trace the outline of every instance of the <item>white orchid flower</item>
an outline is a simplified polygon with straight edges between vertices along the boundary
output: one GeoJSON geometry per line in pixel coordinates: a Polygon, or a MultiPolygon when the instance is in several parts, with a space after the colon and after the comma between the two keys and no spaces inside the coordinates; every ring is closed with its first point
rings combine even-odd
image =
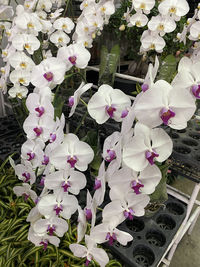
{"type": "Polygon", "coordinates": [[[144,194],[136,194],[132,192],[128,192],[128,194],[124,189],[126,188],[122,185],[116,185],[111,188],[110,193],[110,197],[112,201],[105,206],[103,210],[102,217],[103,215],[103,221],[108,221],[112,219],[114,217],[118,218],[120,222],[122,222],[127,219],[132,220],[133,220],[135,216],[139,217],[144,215],[145,213],[144,207],[145,208],[146,207],[150,200],[149,196],[148,196],[144,194]]]}
{"type": "Polygon", "coordinates": [[[93,84],[91,83],[86,84],[83,82],[82,82],[78,89],[74,92],[74,95],[69,97],[69,101],[68,105],[72,108],[71,109],[69,116],[70,118],[74,113],[76,108],[79,102],[81,95],[91,88],[93,84]]]}
{"type": "Polygon", "coordinates": [[[159,67],[159,61],[157,55],[155,58],[155,62],[154,67],[150,62],[147,73],[145,77],[144,82],[141,87],[143,92],[144,92],[150,88],[154,83],[155,78],[156,78],[159,67]]]}
{"type": "Polygon", "coordinates": [[[20,51],[23,51],[25,48],[27,52],[32,55],[35,51],[39,49],[40,45],[40,43],[38,39],[33,35],[32,34],[28,34],[22,33],[24,34],[18,34],[14,36],[12,40],[12,44],[14,48],[20,51]]]}
{"type": "Polygon", "coordinates": [[[91,4],[95,4],[95,0],[83,0],[80,6],[81,11],[82,10],[91,6],[91,4]]]}
{"type": "Polygon", "coordinates": [[[82,242],[82,240],[85,235],[87,228],[87,222],[85,213],[84,209],[83,211],[79,205],[78,208],[78,218],[77,233],[77,242],[78,244],[81,240],[82,242]]]}
{"type": "Polygon", "coordinates": [[[37,205],[31,209],[26,219],[27,222],[35,223],[36,221],[42,218],[42,216],[39,212],[38,210],[38,206],[37,205]]]}
{"type": "Polygon", "coordinates": [[[47,12],[50,12],[52,7],[52,1],[50,0],[39,0],[37,6],[37,10],[43,10],[47,12]]]}
{"type": "Polygon", "coordinates": [[[114,15],[115,9],[114,1],[113,0],[109,0],[107,1],[100,1],[98,4],[98,8],[102,13],[103,14],[107,16],[111,16],[113,13],[114,15]]]}
{"type": "Polygon", "coordinates": [[[49,243],[57,247],[59,246],[60,240],[59,238],[55,236],[51,236],[46,233],[48,232],[42,232],[44,233],[40,234],[34,231],[33,227],[32,225],[29,229],[28,236],[28,240],[32,242],[36,246],[43,246],[43,249],[46,250],[49,243]]]}
{"type": "Polygon", "coordinates": [[[38,204],[38,209],[41,214],[45,216],[60,216],[66,219],[70,219],[71,217],[71,215],[75,213],[78,207],[78,201],[75,196],[67,194],[58,195],[54,194],[48,194],[50,195],[43,196],[40,200],[38,204]]]}
{"type": "Polygon", "coordinates": [[[109,185],[111,188],[115,186],[123,186],[126,193],[133,192],[138,195],[139,194],[152,194],[155,190],[155,188],[158,184],[162,176],[162,175],[159,168],[155,165],[151,166],[149,164],[143,171],[139,172],[137,172],[125,166],[121,169],[115,172],[109,181],[109,185]]]}
{"type": "Polygon", "coordinates": [[[31,72],[28,70],[18,69],[13,70],[10,74],[10,80],[14,85],[19,84],[21,84],[25,86],[28,86],[31,80],[31,72]]]}
{"type": "Polygon", "coordinates": [[[64,18],[63,16],[62,18],[58,18],[58,19],[54,21],[53,26],[54,28],[58,30],[63,31],[69,34],[73,29],[74,28],[74,24],[72,20],[70,18],[66,17],[64,18]]]}
{"type": "Polygon", "coordinates": [[[172,84],[176,90],[177,89],[181,88],[182,90],[187,89],[188,92],[190,92],[194,99],[200,99],[200,78],[199,69],[200,65],[199,61],[194,62],[192,59],[185,57],[183,57],[179,63],[178,69],[178,73],[175,77],[172,83],[172,84]]]}
{"type": "Polygon", "coordinates": [[[137,12],[133,15],[130,17],[130,22],[128,26],[130,27],[135,26],[139,27],[143,27],[148,23],[148,19],[147,16],[140,11],[137,12]]]}
{"type": "Polygon", "coordinates": [[[76,34],[81,35],[84,33],[88,35],[90,35],[96,30],[97,24],[96,26],[94,21],[94,24],[90,24],[89,20],[88,22],[88,17],[84,17],[80,20],[79,20],[76,26],[76,34]]]}
{"type": "Polygon", "coordinates": [[[160,128],[152,129],[140,123],[137,124],[137,130],[134,137],[130,141],[130,142],[125,145],[123,149],[123,161],[125,165],[132,169],[136,171],[143,171],[149,164],[153,165],[155,160],[162,162],[166,160],[171,155],[172,151],[173,143],[171,139],[168,135],[164,130],[160,128]]]}
{"type": "Polygon", "coordinates": [[[151,9],[155,6],[155,0],[134,0],[132,3],[134,8],[135,8],[136,11],[141,10],[146,14],[149,14],[151,9]]]}
{"type": "Polygon", "coordinates": [[[38,65],[33,68],[31,78],[31,82],[34,86],[39,87],[46,87],[54,88],[57,84],[61,84],[62,83],[64,79],[64,75],[66,70],[65,65],[62,61],[56,58],[52,57],[44,60],[38,65]]]}
{"type": "Polygon", "coordinates": [[[191,40],[196,41],[198,41],[200,38],[200,21],[196,21],[195,24],[194,22],[190,28],[190,34],[188,38],[191,40]]]}
{"type": "Polygon", "coordinates": [[[30,161],[31,165],[32,163],[33,168],[39,167],[41,165],[43,158],[44,154],[43,149],[45,145],[43,141],[42,140],[38,141],[30,140],[28,140],[22,145],[21,150],[21,158],[24,160],[30,161]]]}
{"type": "Polygon", "coordinates": [[[50,99],[48,97],[44,97],[39,94],[33,93],[31,93],[27,98],[26,102],[26,106],[29,111],[30,114],[34,114],[38,116],[39,117],[43,117],[41,116],[47,115],[53,118],[54,118],[54,108],[52,104],[50,99]]]}
{"type": "Polygon", "coordinates": [[[103,153],[102,155],[105,161],[110,163],[109,164],[108,167],[106,171],[106,177],[109,181],[110,176],[112,176],[114,172],[120,168],[121,164],[121,134],[118,132],[114,132],[114,133],[107,137],[104,142],[103,149],[103,153]]]}
{"type": "Polygon", "coordinates": [[[16,98],[16,97],[20,99],[25,98],[27,97],[28,91],[28,89],[24,86],[20,86],[17,82],[17,84],[9,89],[8,93],[11,98],[16,98]]]}
{"type": "Polygon", "coordinates": [[[88,266],[90,262],[94,259],[100,266],[101,267],[105,267],[109,261],[108,255],[106,253],[102,248],[97,248],[97,246],[96,244],[91,237],[92,236],[85,235],[85,239],[86,247],[82,245],[78,244],[70,244],[69,249],[73,252],[74,256],[82,258],[86,258],[85,266],[88,266]]]}
{"type": "Polygon", "coordinates": [[[73,170],[73,169],[69,169],[67,170],[63,170],[54,172],[50,174],[45,177],[45,183],[44,183],[47,188],[52,190],[56,190],[56,189],[63,192],[69,192],[75,195],[78,195],[81,189],[83,189],[86,185],[86,179],[84,174],[80,172],[76,171],[73,170]]]}
{"type": "Polygon", "coordinates": [[[176,24],[174,20],[169,16],[163,17],[160,15],[156,15],[158,16],[153,16],[149,22],[148,25],[149,30],[153,31],[157,31],[161,36],[164,36],[166,32],[167,33],[173,32],[176,28],[176,24]]]}
{"type": "Polygon", "coordinates": [[[32,190],[30,185],[27,183],[23,183],[22,186],[15,186],[13,189],[14,193],[18,196],[23,196],[25,200],[26,201],[29,197],[35,202],[37,199],[37,193],[36,195],[35,191],[32,190]]]}
{"type": "Polygon", "coordinates": [[[163,16],[170,15],[174,20],[179,21],[181,17],[186,15],[189,11],[189,5],[187,1],[185,0],[164,0],[159,4],[158,9],[159,11],[163,16]]]}
{"type": "Polygon", "coordinates": [[[31,58],[27,56],[24,52],[16,52],[12,54],[13,55],[9,57],[8,60],[11,66],[16,69],[28,70],[32,70],[32,69],[35,65],[35,64],[31,58]]]}
{"type": "Polygon", "coordinates": [[[160,36],[159,35],[157,32],[152,32],[147,30],[143,32],[141,39],[142,46],[141,49],[143,51],[147,51],[154,50],[159,53],[162,53],[163,49],[164,48],[166,44],[164,39],[160,36]]]}
{"type": "Polygon", "coordinates": [[[74,42],[86,48],[90,48],[92,47],[93,39],[91,35],[84,32],[83,32],[80,34],[75,33],[73,36],[73,38],[74,42]]]}
{"type": "Polygon", "coordinates": [[[95,242],[101,244],[107,242],[112,246],[114,242],[115,240],[124,246],[128,245],[126,244],[134,239],[133,238],[129,233],[119,230],[116,228],[119,223],[119,220],[116,220],[116,218],[112,218],[110,215],[110,220],[102,223],[96,226],[92,229],[91,230],[91,237],[94,241],[95,242]]]}
{"type": "Polygon", "coordinates": [[[66,233],[68,229],[68,225],[65,219],[59,218],[55,216],[56,217],[52,217],[44,219],[40,219],[33,224],[33,228],[36,233],[38,234],[42,234],[46,232],[47,233],[51,236],[55,233],[57,235],[60,237],[61,237],[66,233]]]}
{"type": "Polygon", "coordinates": [[[59,60],[64,62],[66,66],[66,71],[70,70],[71,67],[75,66],[78,68],[84,69],[87,66],[91,56],[89,52],[83,45],[79,44],[71,44],[70,46],[64,47],[59,48],[58,52],[57,57],[59,60]]]}
{"type": "Polygon", "coordinates": [[[91,98],[88,103],[88,111],[91,117],[95,119],[98,124],[102,124],[106,122],[109,118],[113,118],[116,121],[120,122],[124,119],[123,118],[127,116],[129,107],[131,106],[131,101],[129,97],[119,89],[113,89],[111,86],[107,85],[103,85],[99,87],[98,92],[95,93],[91,98]]]}
{"type": "Polygon", "coordinates": [[[93,197],[97,206],[99,206],[103,203],[106,189],[105,177],[106,175],[105,168],[105,164],[103,160],[101,164],[101,166],[100,164],[98,175],[95,179],[95,184],[94,188],[95,192],[93,197]]]}
{"type": "Polygon", "coordinates": [[[8,44],[5,48],[6,49],[2,49],[2,53],[1,55],[4,62],[7,62],[10,56],[16,52],[16,50],[12,44],[8,44]]]}
{"type": "Polygon", "coordinates": [[[31,186],[34,182],[35,184],[36,177],[34,171],[33,171],[31,163],[27,161],[23,162],[26,164],[20,164],[14,165],[14,162],[12,162],[13,167],[15,171],[15,173],[18,177],[18,179],[24,181],[22,182],[26,183],[30,182],[31,186]]]}
{"type": "Polygon", "coordinates": [[[19,29],[24,31],[29,34],[33,34],[37,36],[40,31],[42,30],[42,26],[38,17],[36,13],[31,13],[24,11],[22,13],[21,11],[15,19],[15,23],[16,25],[19,29]]]}
{"type": "Polygon", "coordinates": [[[43,115],[41,118],[34,114],[30,114],[26,119],[24,122],[23,127],[28,139],[32,139],[41,138],[44,142],[48,141],[52,132],[54,128],[55,122],[51,116],[47,115],[43,115]]]}
{"type": "Polygon", "coordinates": [[[93,150],[91,148],[87,143],[80,141],[76,135],[72,134],[67,134],[64,138],[64,139],[63,143],[59,145],[53,150],[51,155],[50,156],[50,161],[57,169],[62,170],[66,169],[69,165],[72,168],[76,168],[81,171],[85,171],[86,170],[89,163],[93,160],[94,154],[93,150]]]}
{"type": "Polygon", "coordinates": [[[163,123],[168,126],[175,129],[184,129],[187,125],[187,121],[191,119],[196,109],[195,103],[193,98],[188,91],[181,88],[174,89],[170,84],[163,80],[160,80],[151,86],[151,88],[141,95],[138,95],[138,100],[136,97],[136,103],[134,109],[136,117],[140,122],[147,125],[152,128],[160,125],[163,123]]]}
{"type": "Polygon", "coordinates": [[[55,10],[55,12],[51,12],[49,15],[49,16],[51,19],[51,21],[53,21],[59,17],[60,17],[64,9],[62,8],[55,10]]]}
{"type": "Polygon", "coordinates": [[[50,41],[56,45],[57,47],[61,47],[66,45],[70,42],[70,38],[69,37],[66,33],[61,30],[58,30],[51,34],[50,39],[50,41]]]}
{"type": "Polygon", "coordinates": [[[85,216],[87,221],[90,221],[91,219],[91,226],[94,227],[96,220],[96,208],[97,206],[94,198],[92,198],[90,193],[88,189],[87,191],[87,195],[86,206],[84,209],[85,216]]]}

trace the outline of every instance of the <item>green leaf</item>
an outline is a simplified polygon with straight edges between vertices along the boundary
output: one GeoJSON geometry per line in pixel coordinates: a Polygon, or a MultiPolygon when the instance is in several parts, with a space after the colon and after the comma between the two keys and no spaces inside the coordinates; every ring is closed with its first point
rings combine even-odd
{"type": "Polygon", "coordinates": [[[62,113],[63,107],[65,101],[64,101],[62,96],[56,94],[54,98],[53,104],[54,108],[54,115],[55,119],[56,117],[60,118],[62,113]]]}
{"type": "Polygon", "coordinates": [[[171,55],[169,55],[162,61],[161,66],[159,71],[159,75],[157,76],[157,80],[164,80],[170,83],[171,82],[173,78],[175,73],[176,73],[177,64],[177,60],[176,60],[175,56],[171,55]]]}

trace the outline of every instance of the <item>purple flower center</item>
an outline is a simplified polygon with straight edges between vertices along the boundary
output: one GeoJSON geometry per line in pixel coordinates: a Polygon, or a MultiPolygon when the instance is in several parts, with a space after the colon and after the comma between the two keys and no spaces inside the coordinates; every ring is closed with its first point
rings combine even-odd
{"type": "Polygon", "coordinates": [[[172,111],[172,109],[162,108],[160,112],[160,117],[165,125],[168,125],[169,124],[169,120],[176,115],[175,112],[172,111]]]}
{"type": "Polygon", "coordinates": [[[31,152],[29,152],[28,154],[27,152],[27,156],[30,157],[26,160],[30,161],[35,158],[35,153],[31,152]]]}
{"type": "Polygon", "coordinates": [[[35,133],[38,138],[42,133],[43,131],[42,127],[35,127],[33,130],[35,133]]]}
{"type": "Polygon", "coordinates": [[[72,156],[68,156],[67,160],[67,164],[68,162],[71,166],[71,168],[74,168],[77,161],[77,157],[76,156],[70,157],[72,156]]]}
{"type": "Polygon", "coordinates": [[[92,213],[91,209],[87,209],[86,207],[85,212],[85,213],[87,221],[91,220],[92,218],[92,213]]]}
{"type": "Polygon", "coordinates": [[[48,225],[47,232],[48,232],[50,236],[52,236],[56,229],[56,227],[54,225],[50,226],[52,225],[48,225]]]}
{"type": "Polygon", "coordinates": [[[140,188],[144,187],[144,186],[139,179],[138,181],[134,180],[133,180],[131,183],[131,187],[134,191],[136,194],[141,194],[140,189],[140,188]]]}
{"type": "Polygon", "coordinates": [[[76,63],[77,57],[75,56],[71,56],[68,58],[72,65],[75,65],[76,63]]]}
{"type": "Polygon", "coordinates": [[[48,165],[49,161],[49,157],[45,155],[44,154],[44,158],[42,164],[43,165],[48,165]]]}
{"type": "Polygon", "coordinates": [[[23,193],[22,196],[23,196],[25,201],[27,201],[29,197],[29,195],[25,193],[23,193]]]}
{"type": "Polygon", "coordinates": [[[101,188],[101,181],[96,178],[95,181],[94,190],[96,190],[100,188],[101,188]]]}
{"type": "Polygon", "coordinates": [[[51,82],[53,79],[53,73],[52,72],[48,72],[44,74],[43,77],[49,82],[51,82]]]}
{"type": "Polygon", "coordinates": [[[107,150],[108,156],[104,159],[108,162],[112,162],[111,161],[116,158],[116,154],[114,150],[108,150],[110,149],[107,150]]]}
{"type": "Polygon", "coordinates": [[[147,160],[148,160],[151,165],[155,164],[154,163],[154,158],[159,156],[159,154],[158,154],[154,151],[150,152],[152,151],[146,151],[145,155],[147,160]]]}
{"type": "Polygon", "coordinates": [[[107,105],[106,107],[106,111],[111,118],[113,118],[114,114],[114,113],[116,110],[116,109],[113,105],[109,106],[107,105]]]}
{"type": "Polygon", "coordinates": [[[124,213],[125,218],[127,219],[128,217],[129,220],[133,220],[133,217],[134,213],[133,209],[129,209],[129,211],[125,210],[124,213]]]}
{"type": "Polygon", "coordinates": [[[129,111],[127,109],[122,111],[121,118],[124,118],[128,115],[129,111]]]}
{"type": "Polygon", "coordinates": [[[40,181],[40,185],[43,186],[44,186],[45,176],[42,176],[42,177],[40,181]]]}
{"type": "Polygon", "coordinates": [[[30,173],[25,173],[27,172],[23,173],[22,172],[22,176],[25,178],[24,182],[28,182],[30,179],[30,175],[31,177],[30,173]]]}
{"type": "Polygon", "coordinates": [[[56,137],[56,134],[51,133],[50,136],[50,141],[49,139],[50,143],[53,143],[56,139],[57,135],[56,137]]]}
{"type": "Polygon", "coordinates": [[[87,259],[86,258],[85,266],[88,266],[89,265],[91,261],[87,259]]]}
{"type": "Polygon", "coordinates": [[[54,212],[55,210],[56,212],[57,217],[59,215],[62,210],[63,212],[63,206],[61,205],[58,206],[57,204],[54,208],[54,212]]]}
{"type": "Polygon", "coordinates": [[[110,241],[109,242],[109,245],[112,246],[114,241],[117,240],[116,234],[114,232],[112,235],[109,233],[108,232],[106,236],[106,240],[110,241]]]}
{"type": "Polygon", "coordinates": [[[46,250],[48,245],[48,241],[46,240],[41,242],[38,244],[43,245],[43,249],[46,250]]]}
{"type": "Polygon", "coordinates": [[[200,99],[200,85],[193,85],[191,88],[191,90],[194,96],[198,99],[200,99]]]}
{"type": "Polygon", "coordinates": [[[141,88],[143,92],[147,91],[149,89],[149,85],[147,84],[142,84],[141,88]]]}
{"type": "Polygon", "coordinates": [[[41,117],[44,113],[45,109],[44,111],[44,107],[39,107],[35,108],[35,111],[38,112],[38,117],[41,117]]]}
{"type": "Polygon", "coordinates": [[[70,96],[68,100],[68,104],[70,108],[71,107],[74,105],[74,97],[72,96],[70,96]]]}
{"type": "Polygon", "coordinates": [[[63,188],[64,192],[67,192],[69,187],[71,187],[71,185],[69,181],[67,181],[67,183],[64,181],[61,186],[63,188]]]}

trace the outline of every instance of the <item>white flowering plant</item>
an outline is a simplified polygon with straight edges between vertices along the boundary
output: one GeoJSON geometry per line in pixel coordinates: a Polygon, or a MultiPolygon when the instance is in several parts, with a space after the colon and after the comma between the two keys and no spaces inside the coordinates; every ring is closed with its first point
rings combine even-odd
{"type": "MultiPolygon", "coordinates": [[[[102,267],[108,264],[109,258],[105,250],[98,244],[118,242],[125,246],[134,239],[131,235],[117,228],[124,220],[134,220],[134,216],[143,216],[152,194],[161,180],[162,174],[158,166],[166,161],[172,153],[173,142],[161,125],[179,130],[186,128],[196,109],[196,101],[200,96],[200,82],[198,74],[199,54],[196,49],[191,58],[182,58],[176,75],[171,84],[164,80],[156,80],[159,65],[158,58],[155,59],[155,65],[150,64],[141,92],[134,101],[119,89],[113,89],[109,84],[103,84],[94,92],[91,85],[80,72],[87,67],[91,56],[89,50],[96,35],[101,34],[104,24],[108,23],[110,17],[115,11],[114,0],[83,0],[80,7],[82,14],[74,21],[69,17],[63,16],[62,1],[52,0],[25,0],[23,5],[17,5],[15,15],[7,0],[1,7],[1,25],[8,38],[8,44],[2,53],[5,64],[1,77],[2,91],[6,92],[8,84],[8,93],[10,97],[24,99],[28,115],[23,124],[23,128],[27,138],[21,149],[21,162],[16,165],[10,157],[10,162],[22,184],[14,187],[14,193],[26,200],[30,199],[35,203],[26,220],[30,223],[28,238],[35,246],[43,246],[45,251],[50,243],[58,247],[61,239],[69,229],[72,221],[77,225],[77,238],[69,247],[75,257],[84,258],[86,267],[95,261],[102,267]],[[120,124],[120,130],[114,132],[103,141],[101,154],[92,190],[87,190],[85,200],[81,192],[86,191],[86,183],[90,178],[87,171],[96,158],[94,147],[79,138],[79,126],[73,134],[68,131],[68,121],[62,112],[59,117],[55,106],[61,86],[68,86],[65,80],[76,75],[80,76],[83,80],[68,99],[70,111],[69,117],[73,118],[77,105],[81,102],[97,125],[102,125],[109,120],[120,124]],[[89,91],[89,98],[86,102],[82,95],[89,91]],[[102,210],[102,221],[97,215],[98,210],[102,210]],[[105,200],[106,190],[109,195],[109,201],[105,200]]],[[[187,2],[180,8],[179,1],[164,1],[158,6],[162,16],[152,19],[151,29],[143,33],[141,53],[153,47],[160,53],[164,46],[162,36],[170,30],[155,30],[154,26],[163,22],[164,15],[172,31],[176,22],[189,11],[187,2]]],[[[134,0],[132,7],[142,19],[156,4],[153,0],[146,1],[134,0]]],[[[125,19],[129,19],[129,11],[125,19]]]]}

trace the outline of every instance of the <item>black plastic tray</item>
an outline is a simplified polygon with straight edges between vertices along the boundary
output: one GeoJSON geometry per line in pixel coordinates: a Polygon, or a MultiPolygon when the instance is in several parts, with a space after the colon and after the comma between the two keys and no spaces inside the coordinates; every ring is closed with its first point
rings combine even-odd
{"type": "MultiPolygon", "coordinates": [[[[118,228],[125,231],[129,233],[133,236],[133,241],[129,242],[127,246],[123,246],[119,243],[115,242],[113,246],[108,246],[112,253],[124,263],[126,267],[130,266],[133,267],[153,267],[157,266],[180,226],[185,217],[186,213],[186,205],[182,202],[178,200],[173,197],[169,196],[169,199],[165,203],[165,208],[158,211],[153,217],[149,218],[144,216],[142,217],[136,217],[131,221],[127,220],[121,224],[118,228]]],[[[105,247],[108,247],[107,243],[105,247]]]]}
{"type": "Polygon", "coordinates": [[[9,116],[4,118],[0,118],[0,162],[3,162],[7,157],[15,152],[16,152],[12,159],[16,160],[19,159],[20,155],[21,147],[25,139],[20,128],[18,124],[13,116],[9,116]]]}
{"type": "Polygon", "coordinates": [[[173,164],[171,168],[171,169],[176,171],[186,177],[195,181],[196,182],[200,182],[200,121],[196,119],[194,119],[188,122],[188,126],[186,129],[180,130],[173,130],[168,128],[167,131],[170,136],[171,136],[173,143],[173,152],[170,158],[171,158],[173,164]]]}

